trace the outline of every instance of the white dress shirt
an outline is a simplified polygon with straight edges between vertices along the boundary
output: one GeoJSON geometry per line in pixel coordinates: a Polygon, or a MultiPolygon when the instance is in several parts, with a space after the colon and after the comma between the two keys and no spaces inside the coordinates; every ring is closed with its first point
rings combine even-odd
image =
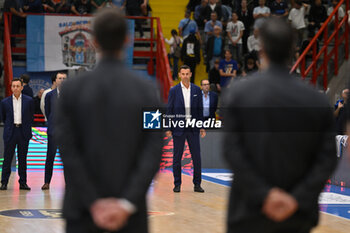
{"type": "Polygon", "coordinates": [[[186,119],[191,119],[191,113],[190,108],[191,108],[190,104],[191,92],[191,83],[189,87],[190,88],[186,88],[183,84],[181,81],[181,83],[182,91],[184,100],[185,108],[186,119]]]}
{"type": "Polygon", "coordinates": [[[43,92],[40,102],[40,108],[42,112],[45,117],[46,122],[47,121],[45,113],[45,98],[47,93],[53,90],[50,88],[48,89],[47,89],[43,92]]]}
{"type": "Polygon", "coordinates": [[[22,94],[21,94],[18,99],[13,95],[13,104],[14,120],[14,124],[22,124],[22,94]]]}

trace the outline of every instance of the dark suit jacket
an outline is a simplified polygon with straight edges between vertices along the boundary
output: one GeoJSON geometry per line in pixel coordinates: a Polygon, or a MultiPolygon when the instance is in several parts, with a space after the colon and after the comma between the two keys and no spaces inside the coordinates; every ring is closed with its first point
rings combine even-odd
{"type": "Polygon", "coordinates": [[[228,222],[229,226],[229,232],[269,232],[270,227],[308,224],[312,226],[317,225],[318,215],[318,197],[326,182],[336,166],[336,151],[333,112],[326,96],[307,86],[301,81],[290,76],[287,69],[283,69],[273,66],[267,72],[256,74],[244,81],[237,82],[228,89],[224,101],[224,126],[227,133],[224,143],[224,153],[227,161],[233,170],[234,176],[230,198],[228,222]],[[279,224],[272,222],[262,214],[261,209],[268,192],[272,187],[278,187],[286,191],[295,197],[299,204],[299,210],[288,220],[279,224]]]}
{"type": "Polygon", "coordinates": [[[53,90],[46,94],[45,99],[45,111],[47,119],[48,127],[47,131],[48,135],[53,135],[54,133],[54,117],[55,107],[57,99],[57,88],[53,90]]]}
{"type": "MultiPolygon", "coordinates": [[[[210,36],[208,39],[206,46],[207,59],[207,63],[211,62],[210,61],[213,57],[215,36],[210,36]]],[[[222,40],[221,52],[220,56],[223,57],[224,57],[224,48],[225,44],[224,41],[225,41],[221,36],[222,40]]]]}
{"type": "Polygon", "coordinates": [[[62,86],[57,104],[55,133],[63,160],[66,183],[66,190],[63,209],[63,214],[66,219],[80,221],[90,218],[89,208],[93,202],[99,198],[110,197],[125,198],[137,207],[137,212],[131,216],[123,232],[129,232],[142,233],[147,232],[147,211],[145,197],[150,184],[159,167],[162,150],[162,133],[142,131],[143,121],[142,107],[155,107],[160,105],[156,86],[149,81],[137,76],[118,61],[111,58],[101,61],[94,71],[85,73],[80,77],[68,80],[62,86]]]}
{"type": "MultiPolygon", "coordinates": [[[[215,92],[211,91],[209,93],[209,118],[214,118],[216,117],[215,113],[217,109],[218,101],[218,96],[215,92]]],[[[203,96],[203,93],[202,94],[203,96]]],[[[204,106],[203,107],[204,109],[204,106]]]]}
{"type": "MultiPolygon", "coordinates": [[[[170,89],[168,98],[167,115],[174,115],[178,114],[181,115],[185,115],[185,107],[183,95],[182,90],[181,83],[178,84],[170,89]]],[[[196,119],[203,120],[203,104],[202,100],[201,89],[196,85],[191,83],[190,86],[191,90],[190,109],[192,119],[196,119]]],[[[171,129],[173,135],[177,136],[181,136],[184,132],[184,128],[175,127],[171,129]]],[[[177,117],[176,116],[175,120],[185,120],[185,118],[177,117]]],[[[194,128],[192,132],[199,132],[199,128],[194,128]]]]}
{"type": "Polygon", "coordinates": [[[29,96],[33,98],[33,92],[32,88],[28,85],[26,85],[23,87],[22,94],[29,96]]]}
{"type": "MultiPolygon", "coordinates": [[[[2,120],[4,123],[4,129],[3,138],[6,143],[10,140],[13,133],[14,127],[14,122],[13,99],[13,95],[11,95],[1,101],[1,114],[2,120]]],[[[32,98],[28,96],[22,94],[22,129],[25,140],[29,140],[32,136],[32,129],[31,129],[34,118],[34,102],[32,98]]]]}

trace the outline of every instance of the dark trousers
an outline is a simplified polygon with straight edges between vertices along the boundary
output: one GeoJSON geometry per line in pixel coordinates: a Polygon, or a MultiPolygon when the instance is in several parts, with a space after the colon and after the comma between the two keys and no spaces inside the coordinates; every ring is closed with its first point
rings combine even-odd
{"type": "MultiPolygon", "coordinates": [[[[128,16],[142,16],[141,8],[130,8],[126,9],[127,13],[128,16]]],[[[136,28],[139,32],[140,33],[140,37],[143,37],[144,35],[143,29],[142,26],[142,20],[138,19],[136,21],[135,19],[136,28]]]]}
{"type": "Polygon", "coordinates": [[[15,151],[16,146],[17,146],[18,154],[18,173],[20,178],[19,181],[20,184],[26,184],[27,180],[27,173],[26,175],[27,167],[27,156],[29,141],[24,138],[21,127],[14,127],[13,133],[11,139],[7,142],[4,143],[4,159],[2,169],[2,174],[1,183],[6,185],[8,182],[11,172],[11,165],[12,161],[15,151]]]}
{"type": "Polygon", "coordinates": [[[54,161],[56,154],[58,145],[57,147],[57,145],[56,141],[52,135],[48,135],[48,143],[46,160],[45,167],[45,183],[50,183],[52,177],[54,161]]]}
{"type": "Polygon", "coordinates": [[[195,74],[196,64],[196,60],[194,59],[186,59],[185,57],[184,62],[184,64],[190,67],[192,74],[191,79],[191,83],[194,83],[195,79],[195,74]]]}
{"type": "Polygon", "coordinates": [[[201,184],[201,163],[200,148],[200,144],[199,133],[193,133],[192,131],[186,130],[181,136],[177,136],[173,135],[174,154],[173,157],[173,168],[174,182],[175,186],[181,185],[181,162],[185,144],[185,140],[187,140],[190,151],[192,158],[194,171],[193,182],[196,186],[201,184]]]}

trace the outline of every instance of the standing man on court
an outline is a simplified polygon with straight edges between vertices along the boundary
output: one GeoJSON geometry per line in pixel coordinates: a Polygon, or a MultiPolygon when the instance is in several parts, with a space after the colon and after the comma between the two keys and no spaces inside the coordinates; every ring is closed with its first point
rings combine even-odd
{"type": "Polygon", "coordinates": [[[292,27],[281,19],[274,18],[266,21],[261,28],[262,58],[267,64],[267,70],[255,74],[245,81],[237,82],[228,89],[225,98],[225,108],[224,123],[227,134],[224,140],[224,154],[228,163],[234,172],[234,178],[231,191],[228,218],[228,232],[241,233],[281,233],[309,233],[313,227],[317,225],[319,212],[318,205],[318,198],[327,180],[335,168],[337,159],[336,154],[333,112],[326,95],[320,93],[289,74],[288,63],[293,53],[294,44],[292,27]],[[254,90],[253,96],[250,90],[254,90]]]}
{"type": "Polygon", "coordinates": [[[18,169],[20,189],[25,190],[30,190],[30,188],[27,184],[27,156],[29,141],[32,136],[32,129],[31,129],[34,118],[34,101],[31,97],[21,94],[23,87],[23,81],[20,79],[13,79],[11,83],[11,90],[14,94],[1,101],[1,116],[4,123],[4,131],[3,135],[4,145],[4,159],[2,169],[1,185],[0,190],[6,190],[11,172],[11,165],[13,157],[15,153],[16,145],[17,147],[18,165],[18,169]]]}
{"type": "Polygon", "coordinates": [[[45,170],[44,184],[41,189],[44,190],[48,190],[50,187],[50,182],[52,177],[54,161],[58,147],[54,135],[54,121],[56,102],[60,94],[60,89],[61,85],[67,77],[66,73],[62,72],[57,72],[55,82],[57,87],[46,95],[45,100],[45,111],[47,118],[48,125],[47,130],[48,140],[48,144],[46,157],[45,170]]]}
{"type": "Polygon", "coordinates": [[[79,77],[66,81],[60,90],[60,95],[57,104],[55,132],[63,161],[66,184],[66,190],[63,209],[63,215],[66,220],[66,232],[71,233],[133,232],[142,233],[148,233],[146,198],[146,193],[154,176],[159,168],[162,151],[162,132],[142,131],[143,115],[143,107],[160,105],[158,90],[154,83],[133,73],[127,66],[123,64],[124,48],[127,42],[127,25],[125,19],[118,10],[109,8],[99,12],[94,20],[93,27],[94,42],[101,53],[101,60],[95,69],[90,72],[85,72],[79,77]]]}
{"type": "MultiPolygon", "coordinates": [[[[194,84],[190,82],[191,75],[192,75],[190,67],[186,65],[182,65],[179,70],[180,83],[170,89],[168,98],[167,115],[182,115],[186,117],[179,117],[175,118],[175,121],[188,120],[194,119],[203,120],[203,111],[202,94],[200,88],[194,84]]],[[[193,177],[194,189],[195,192],[204,192],[201,186],[201,166],[200,143],[199,133],[202,138],[205,137],[206,133],[204,129],[192,128],[184,128],[176,127],[169,131],[165,132],[167,137],[173,136],[174,151],[173,154],[173,166],[174,184],[175,186],[173,190],[175,192],[180,192],[181,188],[181,163],[185,142],[186,139],[192,156],[194,173],[193,177]]]]}

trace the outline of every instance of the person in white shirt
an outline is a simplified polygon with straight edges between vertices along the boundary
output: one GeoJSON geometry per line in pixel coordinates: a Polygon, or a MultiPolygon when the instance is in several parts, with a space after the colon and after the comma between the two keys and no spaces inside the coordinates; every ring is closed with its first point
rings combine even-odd
{"type": "Polygon", "coordinates": [[[297,46],[299,46],[300,47],[304,37],[304,32],[306,27],[305,20],[304,20],[307,10],[308,12],[309,5],[308,5],[304,3],[300,0],[296,0],[294,4],[294,7],[290,12],[288,19],[291,23],[293,27],[297,32],[298,39],[297,40],[297,46]]]}
{"type": "Polygon", "coordinates": [[[175,80],[177,79],[178,61],[181,56],[181,45],[183,41],[181,37],[180,37],[175,29],[172,29],[171,32],[172,37],[168,40],[169,39],[165,39],[165,42],[170,45],[170,53],[168,54],[169,62],[172,57],[173,60],[173,80],[175,80]]]}
{"type": "Polygon", "coordinates": [[[256,28],[255,27],[253,34],[254,35],[252,35],[248,38],[247,45],[248,49],[250,53],[254,51],[259,52],[261,48],[260,40],[259,35],[259,30],[256,28]]]}
{"type": "Polygon", "coordinates": [[[55,89],[56,87],[56,74],[51,77],[52,84],[51,88],[46,89],[43,93],[42,96],[41,100],[40,101],[40,107],[41,111],[45,117],[45,121],[47,121],[45,113],[45,100],[46,94],[55,89]]]}
{"type": "Polygon", "coordinates": [[[228,23],[226,31],[229,39],[229,46],[234,58],[236,61],[240,61],[242,56],[242,39],[245,28],[243,23],[242,22],[238,20],[238,16],[236,12],[232,12],[232,21],[228,23]]]}
{"type": "MultiPolygon", "coordinates": [[[[332,6],[328,8],[327,13],[328,16],[330,16],[338,4],[339,3],[338,0],[332,0],[332,6]]],[[[344,18],[345,14],[344,9],[341,7],[339,7],[338,12],[338,17],[339,23],[341,19],[344,18]]],[[[334,22],[334,17],[332,19],[334,22]]]]}
{"type": "Polygon", "coordinates": [[[253,13],[253,17],[255,20],[254,24],[254,28],[260,28],[263,23],[265,20],[265,19],[269,17],[271,13],[270,8],[265,6],[265,0],[259,0],[259,6],[254,8],[253,13]]]}

